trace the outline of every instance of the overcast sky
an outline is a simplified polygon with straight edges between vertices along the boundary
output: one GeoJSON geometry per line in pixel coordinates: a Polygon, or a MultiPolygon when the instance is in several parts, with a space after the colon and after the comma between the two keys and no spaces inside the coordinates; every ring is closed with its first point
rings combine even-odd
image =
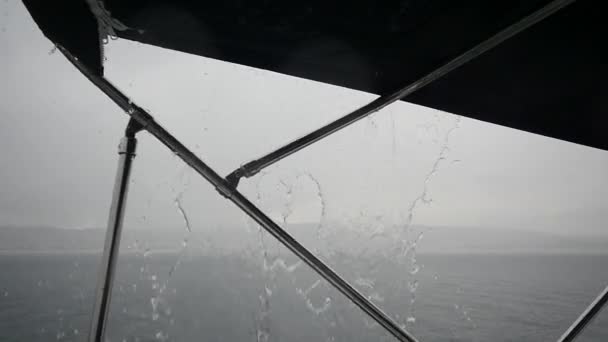
{"type": "MultiPolygon", "coordinates": [[[[284,214],[289,222],[339,221],[343,222],[380,221],[390,224],[404,222],[410,204],[425,191],[433,203],[415,206],[413,223],[451,226],[500,227],[582,234],[606,234],[608,218],[608,152],[509,129],[405,103],[398,103],[269,169],[267,174],[244,182],[241,188],[251,199],[257,199],[256,188],[260,190],[261,206],[279,221],[284,214]],[[441,156],[436,173],[430,173],[437,159],[441,156]]],[[[116,149],[128,117],[87,81],[58,53],[51,53],[52,45],[40,32],[19,1],[0,2],[0,143],[1,147],[0,182],[0,225],[43,225],[74,228],[105,226],[117,160],[116,149]]],[[[376,97],[368,94],[120,40],[107,45],[106,76],[141,106],[150,110],[159,122],[223,175],[245,162],[346,113],[376,97]]],[[[140,148],[136,161],[128,206],[127,225],[158,227],[181,225],[183,219],[175,206],[177,197],[194,225],[243,223],[243,216],[151,137],[140,134],[140,148]]]]}

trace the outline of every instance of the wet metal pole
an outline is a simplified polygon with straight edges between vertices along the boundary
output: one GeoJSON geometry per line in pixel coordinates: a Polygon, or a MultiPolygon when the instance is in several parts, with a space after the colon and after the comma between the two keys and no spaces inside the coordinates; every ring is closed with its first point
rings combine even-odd
{"type": "MultiPolygon", "coordinates": [[[[402,342],[417,342],[418,340],[402,328],[389,316],[380,309],[340,276],[335,271],[325,264],[273,221],[223,178],[207,165],[172,135],[156,122],[150,114],[132,102],[109,82],[104,78],[91,72],[61,46],[57,46],[59,50],[93,83],[109,97],[131,117],[131,121],[137,122],[142,128],[150,133],[216,188],[219,193],[231,201],[320,275],[397,339],[402,342]]],[[[99,323],[93,323],[95,330],[92,330],[92,337],[102,336],[109,297],[109,288],[112,282],[111,276],[113,271],[112,258],[108,256],[106,271],[101,275],[103,290],[98,294],[107,296],[97,299],[101,303],[95,307],[99,315],[95,317],[99,323]]],[[[108,233],[109,246],[117,245],[118,234],[108,233]]],[[[104,342],[101,340],[91,340],[88,342],[104,342]]],[[[109,228],[114,232],[116,227],[114,225],[109,228]]],[[[118,248],[114,247],[114,255],[118,248]]]]}
{"type": "Polygon", "coordinates": [[[575,340],[575,339],[584,329],[597,315],[608,302],[608,285],[603,291],[586,309],[578,318],[566,332],[561,336],[558,342],[570,342],[575,340]]]}
{"type": "Polygon", "coordinates": [[[125,135],[121,140],[118,149],[119,159],[108,223],[104,247],[102,257],[102,262],[99,269],[94,308],[89,334],[88,342],[105,342],[105,333],[113,283],[119,250],[122,226],[127,196],[131,168],[136,149],[137,142],[135,138],[135,134],[138,129],[138,125],[135,121],[131,120],[127,128],[125,135]]]}

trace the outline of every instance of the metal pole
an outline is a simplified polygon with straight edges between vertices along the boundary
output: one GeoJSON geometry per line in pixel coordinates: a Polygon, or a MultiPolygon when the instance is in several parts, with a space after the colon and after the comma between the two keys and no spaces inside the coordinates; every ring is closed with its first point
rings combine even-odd
{"type": "MultiPolygon", "coordinates": [[[[156,122],[150,114],[132,102],[123,94],[104,78],[91,72],[68,52],[65,48],[58,46],[61,52],[94,84],[131,116],[131,121],[136,121],[141,127],[150,133],[177,155],[181,159],[215,187],[220,194],[230,200],[290,250],[299,257],[322,277],[331,284],[401,342],[418,342],[415,338],[401,327],[385,313],[319,259],[285,231],[242,195],[223,178],[207,165],[172,135],[156,122]]],[[[110,277],[105,277],[110,281],[106,283],[106,289],[111,283],[110,277]]],[[[91,342],[102,342],[97,340],[91,340],[91,342]]],[[[101,322],[106,320],[99,318],[101,322]]],[[[98,330],[104,327],[97,327],[98,330]]]]}
{"type": "Polygon", "coordinates": [[[442,77],[455,69],[467,63],[520,32],[537,23],[564,7],[574,2],[576,0],[555,0],[540,9],[518,21],[460,55],[444,65],[412,83],[390,94],[383,96],[328,124],[302,137],[297,139],[258,159],[247,163],[230,173],[226,178],[233,186],[237,186],[240,178],[253,176],[263,169],[300,150],[348,126],[365,117],[370,115],[395,102],[411,94],[442,77]]]}
{"type": "Polygon", "coordinates": [[[114,188],[101,264],[99,269],[94,308],[91,323],[88,342],[104,342],[105,331],[107,323],[107,318],[110,305],[112,288],[118,255],[122,229],[122,225],[126,202],[131,168],[136,149],[137,140],[135,139],[136,123],[131,119],[125,135],[121,140],[118,149],[119,159],[114,188]]]}
{"type": "Polygon", "coordinates": [[[603,291],[585,310],[577,319],[560,338],[557,342],[569,342],[574,340],[584,329],[599,313],[608,301],[608,285],[603,291]]]}

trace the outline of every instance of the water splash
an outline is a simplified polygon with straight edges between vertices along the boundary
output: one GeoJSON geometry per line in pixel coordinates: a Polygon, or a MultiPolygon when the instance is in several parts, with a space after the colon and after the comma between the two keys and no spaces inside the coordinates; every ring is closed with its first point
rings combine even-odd
{"type": "Polygon", "coordinates": [[[292,273],[304,263],[300,260],[288,266],[284,259],[277,257],[269,264],[268,258],[264,258],[263,263],[263,270],[266,271],[274,272],[277,268],[282,270],[288,273],[292,273]]]}
{"type": "Polygon", "coordinates": [[[282,209],[281,215],[283,224],[287,224],[287,221],[293,212],[293,195],[292,197],[293,191],[293,185],[282,179],[280,181],[279,179],[279,184],[284,188],[285,192],[285,198],[286,198],[283,210],[282,209]]]}
{"type": "MultiPolygon", "coordinates": [[[[274,268],[280,265],[285,266],[284,260],[282,264],[278,259],[273,262],[269,262],[269,252],[264,239],[264,232],[261,226],[257,226],[258,240],[262,256],[264,279],[263,288],[259,295],[260,307],[257,317],[254,317],[256,324],[256,341],[261,342],[265,342],[269,341],[271,334],[270,324],[271,302],[272,292],[271,288],[274,280],[274,268]]],[[[266,175],[264,172],[259,178],[256,184],[256,201],[259,206],[263,201],[260,188],[262,180],[266,175]]],[[[283,220],[287,220],[285,216],[283,220]]]]}
{"type": "Polygon", "coordinates": [[[155,335],[155,339],[161,341],[167,341],[169,338],[169,334],[162,331],[157,331],[155,335]]]}
{"type": "MultiPolygon", "coordinates": [[[[138,240],[135,240],[131,247],[134,251],[136,256],[142,257],[142,264],[139,268],[139,282],[143,282],[144,288],[148,287],[153,291],[149,299],[149,304],[151,309],[149,315],[147,312],[138,314],[144,319],[150,319],[153,321],[158,321],[165,316],[171,316],[166,314],[170,311],[169,305],[165,297],[165,293],[167,289],[167,283],[168,279],[163,282],[159,276],[155,273],[152,273],[145,260],[150,256],[151,252],[150,248],[141,244],[138,240]]],[[[131,292],[136,293],[139,287],[137,283],[131,283],[128,288],[131,292]]],[[[129,314],[133,315],[135,313],[123,306],[122,313],[126,315],[129,314]]],[[[125,294],[125,289],[121,284],[117,289],[125,294]]]]}
{"type": "Polygon", "coordinates": [[[259,296],[260,304],[261,307],[257,321],[258,328],[257,331],[257,337],[258,341],[268,341],[270,337],[271,331],[270,329],[271,299],[273,293],[271,289],[274,283],[274,268],[279,265],[286,266],[283,260],[281,258],[282,263],[277,259],[274,263],[270,263],[268,254],[269,252],[265,242],[264,241],[264,232],[262,228],[258,226],[258,231],[259,243],[262,251],[263,271],[265,276],[264,287],[259,296]]]}
{"type": "Polygon", "coordinates": [[[320,202],[321,210],[319,221],[317,225],[316,231],[317,238],[319,242],[324,241],[324,236],[322,236],[322,231],[324,222],[326,215],[326,200],[324,196],[321,184],[319,180],[309,172],[302,174],[309,178],[313,182],[317,189],[317,196],[320,202]]]}
{"type": "Polygon", "coordinates": [[[404,237],[402,238],[400,255],[402,259],[406,259],[408,264],[408,271],[410,278],[407,284],[408,291],[410,295],[410,303],[405,324],[412,324],[416,322],[414,311],[414,305],[416,301],[416,291],[418,287],[418,281],[415,277],[421,267],[417,262],[416,253],[418,244],[424,236],[423,232],[419,233],[413,240],[407,237],[412,234],[411,227],[416,210],[421,206],[432,203],[432,199],[429,195],[429,184],[438,171],[442,162],[447,159],[447,154],[450,152],[449,143],[452,133],[460,126],[461,116],[456,116],[454,125],[448,129],[445,135],[437,157],[433,163],[431,169],[425,176],[421,193],[412,200],[407,208],[407,213],[402,233],[404,237]]]}
{"type": "Polygon", "coordinates": [[[256,337],[256,341],[259,342],[268,342],[270,337],[269,333],[268,333],[262,329],[260,329],[258,328],[256,337]]]}
{"type": "Polygon", "coordinates": [[[159,318],[158,307],[160,300],[160,298],[158,297],[153,297],[151,298],[150,299],[150,303],[152,307],[152,320],[156,321],[159,318]]]}
{"type": "Polygon", "coordinates": [[[367,296],[368,300],[378,302],[384,302],[384,297],[382,296],[377,292],[372,292],[371,294],[367,296]]]}
{"type": "Polygon", "coordinates": [[[476,323],[473,321],[469,313],[469,310],[467,309],[463,306],[457,304],[453,304],[454,308],[457,314],[465,321],[469,324],[472,329],[476,329],[477,327],[476,323]]]}
{"type": "Polygon", "coordinates": [[[149,247],[145,249],[143,253],[143,257],[146,258],[151,254],[151,250],[149,247]]]}
{"type": "MultiPolygon", "coordinates": [[[[256,332],[257,339],[267,341],[271,336],[271,304],[277,271],[282,270],[295,284],[295,278],[292,274],[304,263],[300,260],[292,264],[287,264],[283,258],[270,255],[270,252],[264,238],[265,234],[262,228],[258,226],[258,240],[262,257],[263,271],[266,279],[264,285],[259,294],[260,308],[256,318],[256,332]]],[[[300,180],[307,179],[315,186],[321,209],[320,217],[316,229],[317,238],[320,243],[324,241],[323,236],[323,225],[326,212],[326,203],[320,182],[310,172],[298,173],[295,177],[281,178],[273,185],[277,190],[284,193],[281,215],[282,224],[288,223],[290,217],[293,213],[295,184],[300,180]]],[[[305,290],[296,287],[296,293],[303,299],[307,309],[316,316],[322,315],[332,307],[331,298],[327,297],[319,304],[315,305],[309,294],[322,283],[318,280],[305,290]]],[[[262,204],[264,200],[261,189],[262,183],[267,174],[262,174],[257,180],[255,187],[256,193],[255,198],[258,205],[262,204]]],[[[330,335],[329,339],[334,338],[330,335]]]]}
{"type": "Polygon", "coordinates": [[[311,300],[307,298],[306,299],[306,304],[307,308],[317,316],[327,311],[331,306],[331,299],[330,297],[326,297],[322,305],[318,307],[315,307],[311,300]]]}
{"type": "Polygon", "coordinates": [[[297,287],[296,291],[305,301],[307,308],[317,316],[327,311],[331,306],[331,298],[327,296],[320,306],[315,306],[309,296],[311,292],[321,284],[321,280],[319,279],[314,282],[310,287],[305,290],[298,288],[297,287]]]}
{"type": "MultiPolygon", "coordinates": [[[[186,176],[186,181],[183,181],[183,186],[181,190],[175,195],[174,200],[174,204],[184,224],[186,230],[186,234],[182,241],[182,245],[179,252],[175,262],[170,269],[168,275],[166,283],[167,285],[168,283],[178,267],[179,267],[188,247],[189,241],[192,231],[191,223],[185,210],[182,203],[182,198],[189,186],[190,180],[190,169],[188,166],[184,166],[179,177],[182,179],[186,176]]],[[[174,192],[176,190],[172,188],[174,192]]]]}
{"type": "MultiPolygon", "coordinates": [[[[174,264],[171,267],[164,281],[156,274],[151,274],[145,262],[140,269],[141,279],[149,283],[153,292],[149,300],[151,308],[151,312],[150,317],[152,321],[157,321],[163,317],[167,318],[171,323],[172,319],[172,310],[166,297],[167,291],[170,282],[176,270],[181,263],[184,255],[188,246],[188,241],[192,232],[191,223],[185,210],[182,204],[182,198],[189,185],[190,178],[188,177],[186,181],[182,181],[183,188],[175,195],[173,203],[184,224],[186,233],[179,252],[174,264]]],[[[156,340],[165,341],[169,338],[168,334],[162,331],[158,331],[155,336],[156,340]]],[[[150,248],[145,248],[142,254],[144,261],[151,253],[150,248]]],[[[179,178],[183,180],[189,168],[184,167],[179,178]]],[[[140,245],[137,239],[132,247],[139,250],[140,245]]],[[[132,284],[133,293],[137,291],[137,284],[132,284]]],[[[176,294],[175,288],[170,294],[176,294]]],[[[175,194],[175,188],[171,187],[172,190],[175,194]]]]}
{"type": "Polygon", "coordinates": [[[375,281],[372,279],[366,278],[362,278],[360,277],[355,280],[355,284],[357,284],[357,285],[371,289],[374,289],[375,281]]]}
{"type": "Polygon", "coordinates": [[[183,220],[188,233],[191,233],[192,231],[189,219],[182,205],[181,200],[181,199],[183,192],[182,192],[175,198],[174,203],[183,220]]]}

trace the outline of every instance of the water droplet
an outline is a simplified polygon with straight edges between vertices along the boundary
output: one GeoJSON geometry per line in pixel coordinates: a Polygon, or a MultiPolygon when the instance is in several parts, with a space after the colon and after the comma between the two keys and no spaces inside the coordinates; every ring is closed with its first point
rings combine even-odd
{"type": "Polygon", "coordinates": [[[187,231],[190,233],[192,232],[191,225],[190,227],[190,222],[182,206],[181,201],[181,196],[183,193],[179,195],[178,195],[174,201],[175,206],[177,207],[178,211],[181,215],[186,227],[187,231]]]}
{"type": "Polygon", "coordinates": [[[257,331],[257,342],[268,342],[269,338],[269,334],[266,332],[259,329],[257,331]]]}
{"type": "Polygon", "coordinates": [[[355,284],[372,289],[373,289],[374,285],[374,281],[373,279],[363,278],[359,278],[355,280],[355,284]]]}
{"type": "Polygon", "coordinates": [[[166,333],[166,334],[161,331],[159,331],[155,334],[155,338],[158,340],[162,341],[166,341],[168,338],[168,333],[166,333]]]}
{"type": "Polygon", "coordinates": [[[417,280],[413,280],[413,281],[408,282],[408,287],[411,292],[415,292],[417,290],[418,284],[419,284],[417,280]]]}

